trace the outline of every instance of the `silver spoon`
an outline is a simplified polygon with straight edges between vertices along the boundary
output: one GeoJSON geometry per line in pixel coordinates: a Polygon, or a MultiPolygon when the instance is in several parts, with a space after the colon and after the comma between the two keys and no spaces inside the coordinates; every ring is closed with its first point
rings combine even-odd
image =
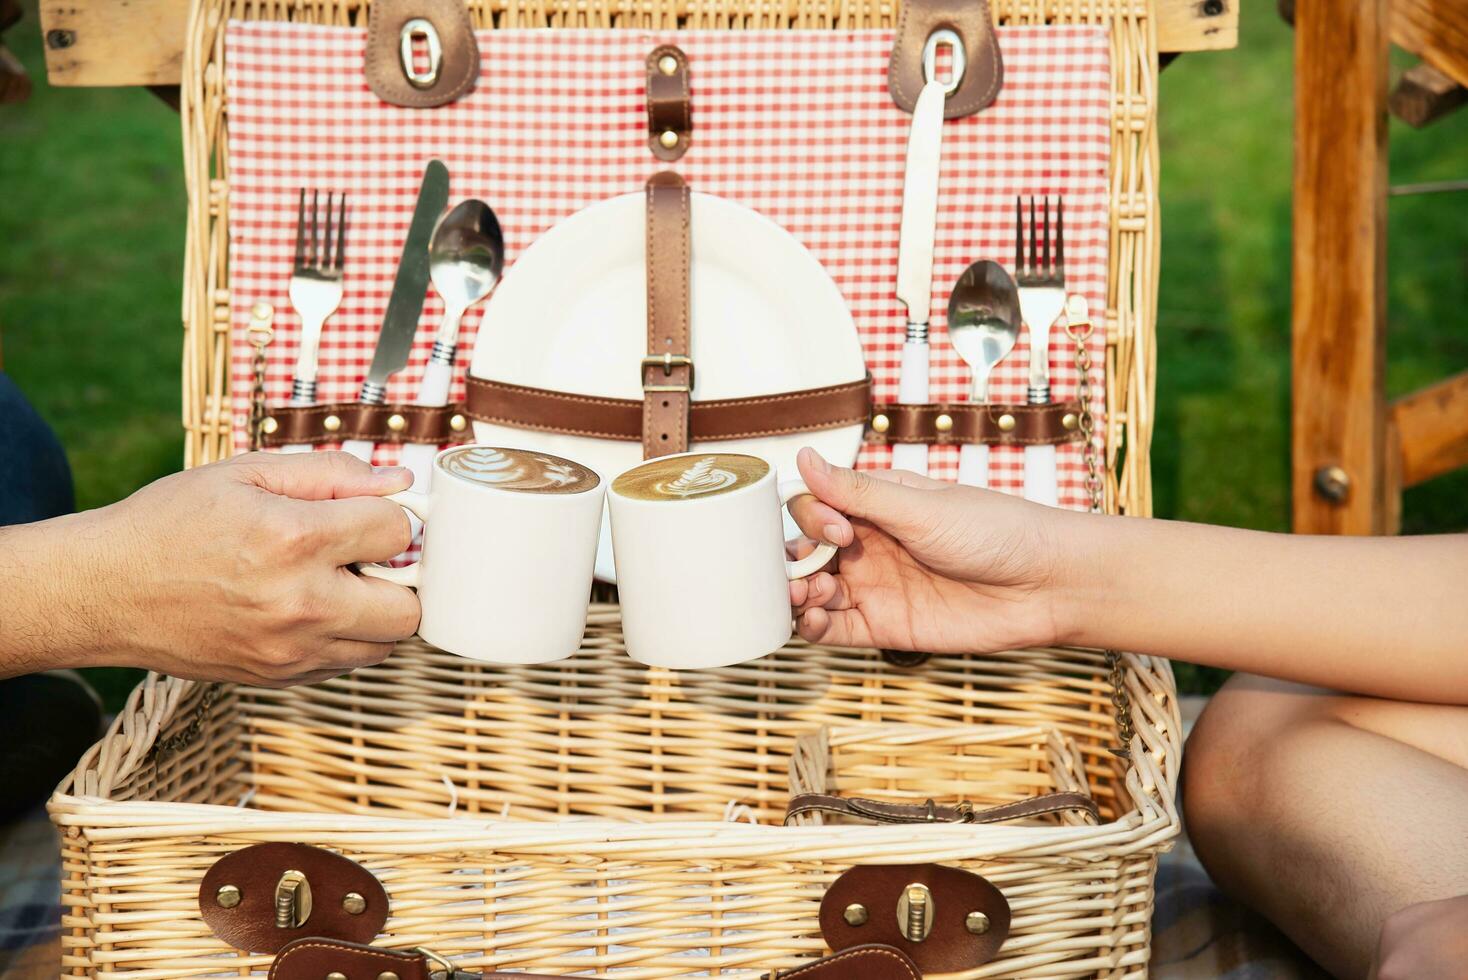
{"type": "MultiPolygon", "coordinates": [[[[438,407],[446,404],[452,379],[460,322],[465,312],[491,292],[499,280],[504,267],[504,239],[499,223],[492,209],[482,201],[471,199],[457,204],[439,222],[429,243],[430,276],[435,289],[444,301],[445,310],[417,397],[417,405],[438,407]]],[[[430,445],[409,443],[404,445],[402,460],[414,473],[416,488],[427,489],[431,464],[438,448],[430,445]]]]}
{"type": "MultiPolygon", "coordinates": [[[[990,375],[993,369],[1014,348],[1020,329],[1021,317],[1016,282],[1003,267],[993,261],[981,260],[970,265],[959,279],[950,297],[947,309],[947,326],[950,341],[972,371],[971,401],[982,404],[988,401],[990,375]]],[[[988,486],[988,446],[979,444],[961,446],[959,484],[982,487],[988,486]]]]}

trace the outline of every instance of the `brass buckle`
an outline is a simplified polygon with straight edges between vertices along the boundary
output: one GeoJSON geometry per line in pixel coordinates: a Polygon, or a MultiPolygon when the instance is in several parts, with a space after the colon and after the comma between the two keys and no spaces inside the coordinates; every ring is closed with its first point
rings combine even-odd
{"type": "Polygon", "coordinates": [[[661,356],[650,355],[641,359],[641,373],[640,378],[644,392],[668,392],[689,393],[693,389],[695,376],[693,360],[688,355],[665,353],[661,356]],[[685,367],[689,369],[688,383],[684,385],[662,384],[664,385],[649,384],[645,381],[649,367],[662,367],[664,377],[670,376],[674,367],[685,367]]]}
{"type": "Polygon", "coordinates": [[[973,821],[973,806],[971,802],[967,801],[962,801],[955,806],[956,818],[954,822],[967,824],[973,821]]]}

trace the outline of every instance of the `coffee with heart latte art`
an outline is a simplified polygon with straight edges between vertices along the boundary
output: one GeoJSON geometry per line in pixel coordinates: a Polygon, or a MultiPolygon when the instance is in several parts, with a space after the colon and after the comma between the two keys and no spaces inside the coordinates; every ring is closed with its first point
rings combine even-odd
{"type": "Polygon", "coordinates": [[[679,456],[652,460],[622,474],[613,481],[612,488],[615,493],[631,499],[653,501],[672,501],[697,500],[729,492],[756,483],[770,472],[769,463],[757,457],[727,453],[712,453],[679,456]]]}
{"type": "Polygon", "coordinates": [[[446,472],[462,479],[498,489],[529,493],[572,494],[594,489],[601,481],[595,472],[570,460],[544,453],[513,449],[478,446],[468,446],[442,454],[437,463],[446,472]]]}

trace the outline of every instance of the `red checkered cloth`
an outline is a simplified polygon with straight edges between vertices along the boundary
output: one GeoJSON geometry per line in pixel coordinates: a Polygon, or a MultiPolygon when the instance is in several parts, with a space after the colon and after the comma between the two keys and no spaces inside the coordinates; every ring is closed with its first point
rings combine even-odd
{"type": "MultiPolygon", "coordinates": [[[[850,306],[880,400],[895,400],[905,312],[894,296],[905,151],[910,119],[891,102],[885,80],[892,34],[884,31],[764,31],[501,30],[480,32],[481,76],[472,94],[445,108],[412,111],[381,103],[362,76],[366,30],[241,21],[228,26],[226,71],[235,446],[243,449],[252,374],[245,333],[251,305],[265,300],[278,309],[265,393],[271,405],[288,400],[300,325],[287,300],[299,187],[349,193],[345,298],[321,337],[319,399],[353,401],[370,360],[425,162],[442,158],[452,174],[451,200],[479,197],[495,208],[505,230],[508,263],[553,224],[602,199],[638,190],[661,165],[646,151],[645,56],[656,44],[675,43],[688,54],[695,129],[690,151],[673,166],[697,190],[722,196],[765,214],[800,240],[828,270],[850,306]]],[[[934,400],[966,400],[970,373],[947,341],[944,313],[951,285],[976,258],[995,258],[1013,271],[1015,195],[1064,195],[1067,287],[1086,296],[1099,327],[1091,339],[1098,429],[1102,414],[1107,250],[1111,87],[1108,33],[1100,26],[1001,28],[1005,87],[989,110],[944,124],[934,276],[931,393],[934,400]]],[[[390,380],[388,401],[413,401],[443,303],[430,291],[410,364],[390,380]]],[[[1024,337],[994,373],[990,393],[997,402],[1023,402],[1028,341],[1024,337]]],[[[1072,444],[1059,451],[1061,505],[1084,509],[1082,451],[1072,444]]],[[[1057,328],[1051,340],[1053,396],[1072,398],[1077,387],[1071,344],[1057,328]]],[[[1022,450],[997,446],[991,454],[991,486],[1016,493],[1023,488],[1022,450]]],[[[454,398],[460,398],[478,321],[477,310],[466,316],[454,398]]],[[[934,447],[929,456],[933,476],[956,478],[958,448],[934,447]]],[[[888,466],[890,450],[867,446],[858,461],[866,469],[888,466]]],[[[375,461],[395,462],[397,449],[382,445],[375,461]]]]}

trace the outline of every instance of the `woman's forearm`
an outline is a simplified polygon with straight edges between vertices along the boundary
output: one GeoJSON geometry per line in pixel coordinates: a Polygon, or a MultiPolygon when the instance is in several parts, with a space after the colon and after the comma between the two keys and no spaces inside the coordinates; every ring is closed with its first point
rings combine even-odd
{"type": "Polygon", "coordinates": [[[1073,548],[1064,560],[1068,641],[1081,645],[1120,648],[1370,695],[1434,702],[1468,703],[1468,537],[1364,538],[1292,536],[1165,521],[1086,517],[1059,521],[1061,546],[1073,548]]]}

